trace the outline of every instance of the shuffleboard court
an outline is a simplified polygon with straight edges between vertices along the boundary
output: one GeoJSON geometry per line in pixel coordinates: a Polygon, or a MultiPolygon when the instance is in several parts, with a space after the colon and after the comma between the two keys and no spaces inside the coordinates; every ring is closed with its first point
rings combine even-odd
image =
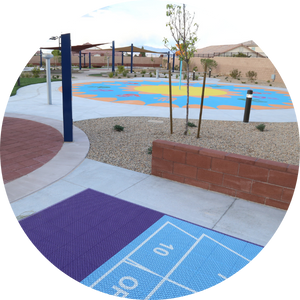
{"type": "Polygon", "coordinates": [[[202,291],[223,281],[237,272],[246,265],[261,251],[263,247],[214,231],[117,198],[93,190],[88,189],[27,218],[20,221],[20,225],[37,249],[54,265],[60,270],[77,281],[96,290],[112,295],[134,299],[166,299],[179,297],[202,291]]]}
{"type": "MultiPolygon", "coordinates": [[[[148,81],[144,80],[121,80],[117,81],[104,81],[84,83],[77,83],[73,84],[73,96],[78,97],[95,100],[114,103],[165,107],[169,107],[169,85],[167,81],[151,80],[148,81]]],[[[252,109],[257,110],[288,109],[293,109],[293,105],[289,93],[283,89],[277,89],[270,87],[251,86],[239,84],[206,83],[204,109],[244,110],[246,98],[247,90],[253,89],[252,109]]],[[[173,107],[184,108],[186,105],[186,99],[187,89],[186,84],[179,84],[179,82],[172,82],[172,103],[173,107]]],[[[190,82],[190,108],[199,108],[202,94],[202,82],[190,82]]]]}
{"type": "Polygon", "coordinates": [[[113,295],[135,299],[165,299],[179,297],[198,292],[213,286],[233,275],[247,264],[261,251],[262,247],[242,241],[208,229],[168,216],[163,217],[107,262],[81,282],[97,290],[113,295]]]}

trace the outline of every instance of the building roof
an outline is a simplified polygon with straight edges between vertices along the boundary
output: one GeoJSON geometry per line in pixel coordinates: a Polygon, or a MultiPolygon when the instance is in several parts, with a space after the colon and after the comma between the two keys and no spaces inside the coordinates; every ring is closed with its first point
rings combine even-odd
{"type": "Polygon", "coordinates": [[[250,52],[256,53],[258,55],[263,57],[262,55],[248,47],[257,47],[257,44],[252,41],[248,41],[248,42],[241,43],[239,44],[219,45],[210,46],[199,49],[198,48],[195,54],[203,54],[212,56],[216,54],[216,55],[221,54],[232,51],[233,50],[239,47],[243,47],[247,48],[247,51],[250,52]]]}

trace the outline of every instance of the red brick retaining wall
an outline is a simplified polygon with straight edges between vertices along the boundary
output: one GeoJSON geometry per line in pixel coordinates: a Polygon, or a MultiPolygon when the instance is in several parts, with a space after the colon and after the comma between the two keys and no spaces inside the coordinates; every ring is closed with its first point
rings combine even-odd
{"type": "Polygon", "coordinates": [[[235,197],[283,209],[288,209],[290,203],[293,195],[297,179],[298,171],[298,166],[230,153],[198,147],[160,140],[153,141],[152,156],[152,175],[157,176],[187,184],[222,193],[235,197]]]}

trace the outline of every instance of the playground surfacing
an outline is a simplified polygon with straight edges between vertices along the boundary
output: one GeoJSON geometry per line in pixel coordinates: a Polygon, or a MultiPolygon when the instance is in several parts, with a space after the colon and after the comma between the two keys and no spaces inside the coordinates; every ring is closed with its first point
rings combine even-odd
{"type": "MultiPolygon", "coordinates": [[[[118,81],[104,81],[73,84],[73,96],[95,100],[115,103],[164,107],[169,107],[169,85],[167,81],[151,80],[120,80],[118,81]]],[[[238,110],[244,110],[246,98],[247,90],[253,89],[252,109],[257,110],[288,109],[293,109],[293,105],[289,93],[285,90],[276,89],[267,87],[216,83],[207,83],[205,89],[204,109],[211,109],[238,110]]],[[[172,82],[172,103],[173,107],[182,108],[186,107],[186,102],[187,86],[178,82],[172,82]]],[[[200,108],[201,97],[202,93],[202,83],[198,82],[190,82],[190,108],[200,108]]]]}

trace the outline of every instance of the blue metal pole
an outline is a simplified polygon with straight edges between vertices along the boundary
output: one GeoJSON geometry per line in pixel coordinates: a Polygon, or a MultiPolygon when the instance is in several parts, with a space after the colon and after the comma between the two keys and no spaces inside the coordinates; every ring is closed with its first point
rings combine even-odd
{"type": "Polygon", "coordinates": [[[72,107],[72,78],[71,55],[71,43],[70,34],[61,34],[61,55],[62,77],[62,89],[63,111],[63,122],[64,142],[73,142],[73,130],[72,107]]]}
{"type": "Polygon", "coordinates": [[[79,70],[81,70],[81,51],[79,51],[79,70]]]}
{"type": "Polygon", "coordinates": [[[115,43],[113,40],[112,45],[112,71],[114,74],[115,68],[115,43]]]}
{"type": "Polygon", "coordinates": [[[133,44],[131,44],[131,74],[133,71],[133,44]]]}
{"type": "Polygon", "coordinates": [[[172,72],[174,72],[175,66],[175,53],[173,53],[173,68],[172,72]]]}
{"type": "Polygon", "coordinates": [[[169,70],[169,63],[170,55],[170,51],[168,51],[168,65],[167,70],[169,70]]]}
{"type": "Polygon", "coordinates": [[[89,67],[91,70],[91,53],[89,51],[89,67]]]}
{"type": "Polygon", "coordinates": [[[85,64],[86,62],[85,57],[86,53],[82,54],[84,55],[84,67],[85,69],[85,64]]]}
{"type": "Polygon", "coordinates": [[[179,86],[179,90],[181,90],[181,84],[182,70],[182,59],[180,62],[180,77],[179,86]]]}
{"type": "Polygon", "coordinates": [[[123,62],[123,51],[122,54],[122,65],[124,65],[123,62]]]}

